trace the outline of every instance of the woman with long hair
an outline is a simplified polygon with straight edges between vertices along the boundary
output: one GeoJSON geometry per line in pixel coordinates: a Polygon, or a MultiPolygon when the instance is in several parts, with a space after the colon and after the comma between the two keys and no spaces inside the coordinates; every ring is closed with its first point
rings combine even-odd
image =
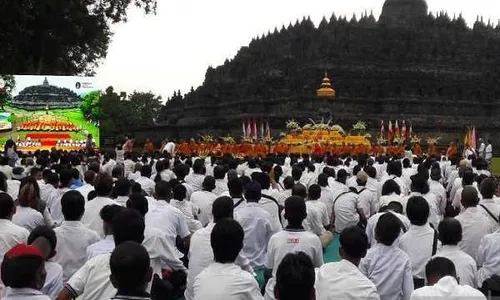
{"type": "Polygon", "coordinates": [[[12,222],[19,226],[26,228],[30,232],[37,227],[45,225],[44,219],[42,214],[37,210],[40,201],[39,196],[39,192],[38,185],[35,180],[27,178],[21,186],[18,197],[17,202],[18,205],[15,213],[12,218],[12,222]]]}

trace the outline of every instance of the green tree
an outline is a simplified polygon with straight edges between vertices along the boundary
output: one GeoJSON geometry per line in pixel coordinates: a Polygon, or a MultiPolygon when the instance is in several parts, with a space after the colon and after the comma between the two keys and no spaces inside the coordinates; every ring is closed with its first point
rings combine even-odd
{"type": "Polygon", "coordinates": [[[127,22],[127,9],[132,5],[141,8],[148,14],[156,12],[157,0],[47,0],[41,1],[23,0],[1,1],[0,10],[0,54],[0,63],[3,72],[11,74],[52,74],[63,75],[92,74],[96,66],[106,55],[112,33],[110,28],[112,23],[127,22]]]}
{"type": "Polygon", "coordinates": [[[80,107],[83,113],[87,120],[100,120],[100,104],[101,92],[99,91],[92,91],[84,96],[81,102],[80,107]]]}
{"type": "Polygon", "coordinates": [[[146,93],[138,92],[134,92],[129,98],[135,115],[139,116],[140,120],[139,126],[153,126],[158,118],[159,112],[162,106],[161,100],[161,96],[157,96],[150,92],[146,93]]]}
{"type": "Polygon", "coordinates": [[[4,82],[5,83],[4,87],[0,89],[0,106],[3,111],[4,107],[4,106],[12,100],[12,91],[15,87],[16,83],[15,81],[15,77],[12,75],[0,75],[0,77],[4,82]]]}

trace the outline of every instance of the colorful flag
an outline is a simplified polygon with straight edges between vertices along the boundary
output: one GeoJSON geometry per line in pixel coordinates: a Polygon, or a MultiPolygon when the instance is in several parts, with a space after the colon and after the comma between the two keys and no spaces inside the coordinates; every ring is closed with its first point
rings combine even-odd
{"type": "Polygon", "coordinates": [[[400,132],[398,124],[398,120],[396,120],[395,127],[395,137],[399,138],[400,136],[400,132]]]}
{"type": "Polygon", "coordinates": [[[271,138],[270,128],[269,124],[269,120],[266,120],[266,138],[269,139],[271,138]]]}
{"type": "Polygon", "coordinates": [[[384,122],[382,119],[381,123],[380,134],[380,139],[383,139],[384,137],[385,131],[384,122]]]}
{"type": "Polygon", "coordinates": [[[247,122],[246,138],[251,138],[252,134],[252,129],[251,122],[249,119],[247,122]]]}
{"type": "Polygon", "coordinates": [[[260,135],[262,141],[264,138],[264,122],[261,118],[260,127],[260,135]]]}
{"type": "Polygon", "coordinates": [[[391,142],[393,137],[392,122],[393,121],[389,120],[388,131],[388,141],[391,142]]]}
{"type": "Polygon", "coordinates": [[[477,149],[477,143],[476,130],[475,126],[472,127],[471,136],[471,146],[473,149],[477,149]]]}
{"type": "Polygon", "coordinates": [[[402,134],[401,132],[403,140],[406,140],[407,136],[407,130],[405,120],[403,120],[402,130],[402,134]]]}
{"type": "Polygon", "coordinates": [[[257,123],[255,119],[253,120],[252,129],[252,138],[255,140],[259,139],[258,138],[258,136],[257,123]]]}
{"type": "Polygon", "coordinates": [[[246,137],[247,136],[246,131],[246,127],[244,119],[242,122],[242,127],[243,137],[246,137]]]}

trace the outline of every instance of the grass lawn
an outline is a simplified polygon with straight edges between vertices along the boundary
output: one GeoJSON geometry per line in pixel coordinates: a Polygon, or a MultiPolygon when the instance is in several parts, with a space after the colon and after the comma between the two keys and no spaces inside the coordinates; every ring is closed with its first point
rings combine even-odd
{"type": "Polygon", "coordinates": [[[500,157],[494,157],[492,160],[492,175],[496,176],[500,176],[500,157]]]}

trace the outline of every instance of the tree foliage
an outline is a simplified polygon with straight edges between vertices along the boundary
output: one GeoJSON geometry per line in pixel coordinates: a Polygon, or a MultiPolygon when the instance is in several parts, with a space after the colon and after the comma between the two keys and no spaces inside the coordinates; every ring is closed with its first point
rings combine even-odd
{"type": "Polygon", "coordinates": [[[99,91],[93,91],[85,95],[81,101],[80,107],[83,113],[87,120],[96,120],[96,121],[100,119],[100,104],[101,92],[99,91]]]}
{"type": "Polygon", "coordinates": [[[127,21],[126,9],[133,5],[142,9],[147,13],[156,13],[156,0],[46,0],[42,1],[22,0],[14,1],[1,1],[0,8],[0,54],[0,64],[4,73],[17,74],[50,74],[63,75],[92,74],[94,69],[101,60],[105,58],[112,33],[109,27],[114,23],[127,21]]]}
{"type": "Polygon", "coordinates": [[[15,87],[16,83],[15,78],[13,75],[0,75],[0,78],[5,82],[5,86],[1,89],[0,90],[0,105],[3,110],[4,105],[8,103],[12,100],[12,91],[15,87]]]}

